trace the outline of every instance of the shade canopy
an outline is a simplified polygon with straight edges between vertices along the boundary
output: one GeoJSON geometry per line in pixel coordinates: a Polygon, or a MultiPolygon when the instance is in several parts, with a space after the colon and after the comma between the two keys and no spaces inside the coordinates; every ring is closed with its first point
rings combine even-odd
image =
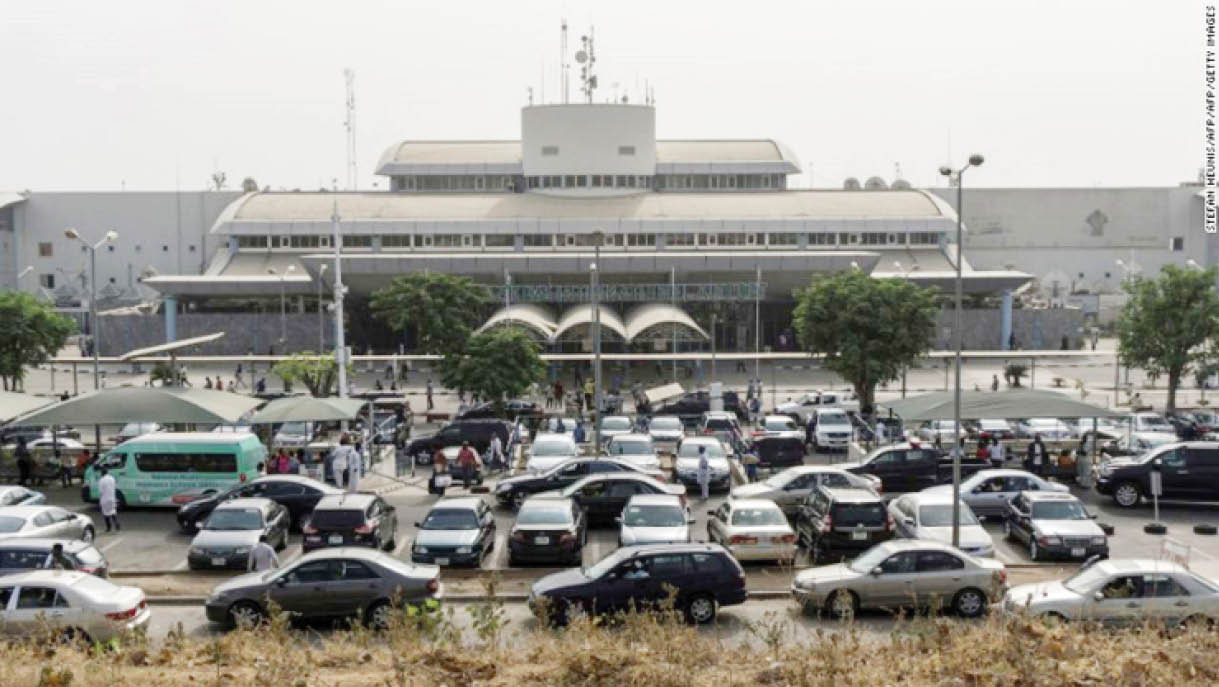
{"type": "MultiPolygon", "coordinates": [[[[1123,416],[1123,413],[1073,399],[1063,394],[1051,391],[1027,389],[1011,389],[1003,391],[962,391],[960,419],[965,420],[1026,418],[1035,417],[1078,418],[1111,417],[1123,416]]],[[[952,391],[930,393],[904,399],[877,403],[907,422],[954,419],[954,395],[952,391]]]]}
{"type": "Polygon", "coordinates": [[[251,424],[265,424],[287,422],[331,421],[352,420],[357,418],[361,410],[369,401],[360,399],[342,398],[320,398],[304,395],[296,395],[273,400],[248,419],[251,424]]]}
{"type": "Polygon", "coordinates": [[[223,331],[187,339],[182,339],[159,345],[133,350],[119,357],[120,361],[126,361],[166,353],[173,354],[182,349],[213,342],[226,335],[223,331]]]}
{"type": "Polygon", "coordinates": [[[247,413],[261,403],[260,399],[228,392],[200,389],[185,389],[174,387],[121,387],[91,392],[17,418],[12,423],[22,425],[76,424],[80,425],[123,424],[130,422],[154,422],[168,424],[235,424],[247,413]]]}
{"type": "Polygon", "coordinates": [[[21,393],[2,391],[0,395],[0,423],[36,409],[41,408],[53,403],[57,399],[51,398],[34,396],[21,393]]]}

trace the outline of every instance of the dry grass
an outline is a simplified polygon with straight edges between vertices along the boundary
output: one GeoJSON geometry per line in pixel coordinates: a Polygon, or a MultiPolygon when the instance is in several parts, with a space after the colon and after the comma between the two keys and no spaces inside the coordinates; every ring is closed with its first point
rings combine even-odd
{"type": "Polygon", "coordinates": [[[1167,685],[1219,685],[1219,632],[1203,628],[1171,632],[1150,626],[1118,631],[1045,623],[1034,619],[994,617],[979,623],[932,617],[899,622],[886,640],[867,639],[849,623],[817,634],[812,641],[794,641],[781,614],[751,629],[750,642],[727,642],[658,614],[627,615],[611,623],[578,618],[565,630],[536,630],[503,642],[494,624],[474,642],[463,642],[448,612],[397,616],[389,629],[378,634],[359,628],[324,635],[294,629],[281,617],[261,628],[237,630],[215,639],[189,639],[176,634],[154,647],[135,637],[107,649],[55,646],[27,641],[0,646],[0,684],[69,687],[111,686],[334,685],[514,685],[636,687],[727,687],[761,685],[839,686],[918,685],[954,686],[1167,685]]]}

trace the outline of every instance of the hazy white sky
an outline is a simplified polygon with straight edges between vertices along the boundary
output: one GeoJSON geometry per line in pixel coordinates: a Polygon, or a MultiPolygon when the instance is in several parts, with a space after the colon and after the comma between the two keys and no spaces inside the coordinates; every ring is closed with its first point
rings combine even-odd
{"type": "Polygon", "coordinates": [[[1191,1],[816,1],[620,0],[599,3],[551,0],[418,2],[379,0],[315,1],[5,0],[0,7],[0,69],[5,95],[0,106],[0,190],[201,189],[215,169],[223,170],[233,185],[246,175],[274,188],[315,188],[345,177],[343,67],[355,69],[360,187],[371,188],[375,162],[384,149],[399,139],[516,138],[528,86],[552,103],[558,96],[559,18],[567,17],[573,47],[589,25],[595,26],[601,99],[653,85],[659,138],[771,137],[789,144],[818,187],[838,187],[846,176],[894,178],[895,163],[915,185],[939,185],[936,169],[950,157],[956,165],[977,150],[988,160],[968,181],[977,186],[1173,185],[1195,177],[1200,161],[1202,94],[1202,3],[1191,1]]]}

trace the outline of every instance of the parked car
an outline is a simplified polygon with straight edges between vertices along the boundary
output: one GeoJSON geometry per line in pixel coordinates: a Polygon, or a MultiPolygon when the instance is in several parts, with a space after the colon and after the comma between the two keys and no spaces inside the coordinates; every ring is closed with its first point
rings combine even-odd
{"type": "Polygon", "coordinates": [[[23,539],[0,540],[0,576],[30,570],[43,568],[55,544],[60,544],[65,554],[79,572],[84,572],[102,578],[107,578],[109,574],[109,564],[107,559],[92,543],[76,540],[41,538],[21,538],[23,539]]]}
{"type": "Polygon", "coordinates": [[[377,495],[365,493],[343,493],[323,496],[318,502],[302,528],[303,538],[302,547],[305,552],[327,547],[350,546],[362,546],[394,551],[396,538],[399,532],[396,508],[377,495]]]}
{"type": "Polygon", "coordinates": [[[810,465],[794,467],[775,474],[762,481],[734,487],[731,492],[732,499],[768,499],[775,502],[788,516],[793,515],[811,492],[818,486],[868,489],[879,493],[880,479],[870,475],[856,475],[838,467],[821,465],[810,465]]]}
{"type": "Polygon", "coordinates": [[[527,459],[526,464],[526,471],[535,474],[546,472],[557,465],[581,455],[579,447],[570,434],[551,433],[537,435],[526,450],[527,459]]]}
{"type": "Polygon", "coordinates": [[[18,485],[4,485],[0,487],[0,507],[18,505],[40,505],[46,503],[46,497],[44,493],[26,488],[18,485]]]}
{"type": "Polygon", "coordinates": [[[205,602],[206,615],[210,622],[229,624],[257,624],[266,618],[268,599],[284,611],[303,618],[361,616],[373,627],[387,626],[393,601],[408,604],[419,604],[428,600],[443,601],[443,589],[439,581],[439,568],[431,565],[414,565],[378,551],[359,547],[338,547],[314,551],[288,563],[282,568],[267,572],[253,572],[230,579],[215,587],[205,602]]]}
{"type": "Polygon", "coordinates": [[[893,523],[880,496],[867,489],[820,486],[813,490],[797,510],[795,521],[797,543],[810,549],[815,560],[837,557],[846,557],[893,537],[893,523]]]}
{"type": "MultiPolygon", "coordinates": [[[[918,440],[947,447],[951,447],[958,434],[953,420],[930,420],[922,422],[916,433],[918,440]]],[[[962,430],[960,436],[966,435],[962,430]]]]}
{"type": "Polygon", "coordinates": [[[648,433],[656,444],[666,445],[672,452],[685,435],[685,429],[680,418],[676,416],[657,415],[652,417],[648,425],[648,433]]]}
{"type": "Polygon", "coordinates": [[[930,607],[941,606],[965,617],[977,617],[985,611],[990,602],[1001,597],[1006,583],[1006,571],[1003,564],[993,559],[974,557],[944,543],[921,540],[894,540],[875,545],[850,562],[805,569],[794,575],[791,590],[796,600],[808,612],[820,610],[837,617],[848,617],[865,608],[930,607]]]}
{"type": "Polygon", "coordinates": [[[538,433],[563,434],[571,436],[577,426],[584,421],[577,418],[567,417],[551,417],[546,419],[544,425],[544,429],[539,428],[538,433]]]}
{"type": "Polygon", "coordinates": [[[660,471],[660,462],[652,439],[648,434],[624,433],[612,436],[605,448],[606,453],[613,458],[631,463],[649,471],[660,471]]]}
{"type": "MultiPolygon", "coordinates": [[[[961,481],[959,491],[960,497],[979,518],[993,517],[1006,518],[1010,501],[1022,491],[1045,491],[1069,493],[1067,485],[1049,481],[1025,471],[1012,469],[989,469],[980,471],[961,481]]],[[[925,494],[952,495],[952,485],[940,485],[928,488],[918,493],[925,494]]]]}
{"type": "Polygon", "coordinates": [[[281,424],[273,436],[271,444],[274,448],[282,447],[289,449],[299,449],[307,447],[312,442],[317,434],[318,425],[312,422],[292,421],[281,424]]]}
{"type": "Polygon", "coordinates": [[[183,502],[179,508],[176,517],[180,529],[187,534],[196,532],[200,523],[219,505],[235,499],[257,497],[269,499],[285,507],[289,513],[291,526],[299,531],[321,498],[328,495],[338,495],[345,492],[331,485],[304,476],[284,474],[271,474],[222,490],[208,491],[192,490],[176,494],[173,500],[183,502]]]}
{"type": "MultiPolygon", "coordinates": [[[[706,391],[697,391],[688,393],[681,397],[668,401],[654,409],[654,415],[671,415],[680,417],[685,427],[694,428],[701,419],[703,414],[711,410],[710,393],[706,391]]],[[[740,401],[738,394],[733,391],[723,391],[721,396],[723,403],[723,410],[733,414],[740,420],[748,419],[748,413],[740,401]]]]}
{"type": "Polygon", "coordinates": [[[794,438],[802,441],[805,435],[794,419],[786,415],[768,415],[761,418],[752,434],[753,438],[767,437],[794,438]]]}
{"type": "Polygon", "coordinates": [[[819,408],[810,417],[813,450],[817,452],[834,451],[847,451],[853,435],[854,429],[849,417],[844,410],[832,408],[819,408]]]}
{"type": "Polygon", "coordinates": [[[728,491],[732,484],[731,473],[726,451],[720,440],[713,436],[692,436],[682,440],[678,446],[674,461],[673,471],[676,480],[690,488],[698,488],[699,448],[705,448],[710,468],[710,491],[728,491]]]}
{"type": "Polygon", "coordinates": [[[116,585],[99,577],[82,572],[54,570],[34,570],[0,578],[0,632],[16,635],[36,635],[52,627],[60,630],[60,637],[87,642],[105,643],[125,633],[146,629],[152,616],[144,594],[138,587],[116,585]]]}
{"type": "Polygon", "coordinates": [[[1205,433],[1219,432],[1219,412],[1209,408],[1197,408],[1184,412],[1189,412],[1205,433]]]}
{"type": "MultiPolygon", "coordinates": [[[[7,426],[0,430],[0,445],[16,444],[19,439],[24,439],[28,442],[46,436],[51,436],[51,428],[43,426],[7,426]]],[[[56,436],[80,441],[81,437],[80,430],[63,424],[54,426],[56,436]]]]}
{"type": "Polygon", "coordinates": [[[669,494],[636,494],[628,500],[621,515],[614,519],[619,525],[618,546],[646,544],[679,543],[691,541],[690,526],[694,521],[680,496],[669,494]]]}
{"type": "Polygon", "coordinates": [[[209,515],[188,549],[187,560],[190,570],[215,568],[244,570],[248,568],[250,552],[263,536],[267,537],[269,543],[278,550],[285,548],[287,544],[290,515],[285,507],[266,498],[237,498],[218,505],[209,515]]]}
{"type": "Polygon", "coordinates": [[[630,433],[634,431],[634,423],[629,416],[617,415],[609,415],[602,418],[600,424],[600,437],[603,444],[608,439],[616,436],[630,433]]]}
{"type": "Polygon", "coordinates": [[[818,408],[835,408],[847,411],[857,412],[861,409],[858,399],[853,391],[844,391],[840,392],[832,391],[811,391],[797,398],[778,405],[775,409],[775,413],[791,417],[801,424],[806,424],[818,408]]]}
{"type": "Polygon", "coordinates": [[[433,504],[422,521],[414,524],[418,529],[411,550],[411,561],[417,563],[428,563],[440,566],[461,565],[479,566],[486,554],[490,553],[495,543],[496,523],[490,509],[480,497],[457,497],[442,499],[433,504]]]}
{"type": "Polygon", "coordinates": [[[1017,437],[1023,439],[1032,439],[1038,435],[1045,441],[1067,441],[1077,438],[1075,430],[1065,422],[1056,418],[1030,418],[1017,422],[1017,437]]]}
{"type": "Polygon", "coordinates": [[[1004,535],[1008,540],[1022,541],[1027,544],[1030,558],[1035,561],[1045,558],[1061,558],[1086,559],[1092,556],[1108,557],[1108,538],[1078,499],[1071,493],[1030,491],[1021,493],[1010,502],[1008,516],[1004,523],[1004,535]]]}
{"type": "Polygon", "coordinates": [[[507,446],[514,425],[506,420],[492,419],[464,419],[452,422],[433,434],[418,436],[409,441],[405,450],[407,455],[413,456],[417,464],[425,465],[430,463],[436,450],[447,447],[460,446],[467,441],[480,455],[485,454],[493,435],[498,435],[503,446],[507,446]]]}
{"type": "Polygon", "coordinates": [[[970,437],[976,438],[983,436],[1003,440],[1010,440],[1016,437],[1015,429],[1010,422],[1004,419],[980,419],[973,423],[967,426],[967,431],[970,437]]]}
{"type": "Polygon", "coordinates": [[[1090,561],[1069,577],[1063,580],[1018,585],[1008,590],[1000,605],[1004,612],[1067,620],[1082,620],[1114,625],[1141,624],[1149,620],[1173,624],[1196,621],[1206,625],[1219,621],[1219,586],[1173,562],[1163,560],[1111,559],[1090,561]]]}
{"type": "Polygon", "coordinates": [[[628,472],[644,474],[660,481],[664,481],[664,474],[658,471],[645,470],[632,463],[604,456],[570,458],[541,474],[530,473],[501,479],[497,482],[494,494],[499,504],[516,509],[531,495],[542,492],[560,490],[585,477],[594,474],[628,472]]]}
{"type": "Polygon", "coordinates": [[[156,433],[164,431],[164,427],[160,424],[153,422],[134,422],[123,425],[115,436],[111,437],[111,441],[116,445],[143,435],[152,433],[156,433]]]}
{"type": "Polygon", "coordinates": [[[95,539],[95,529],[89,516],[73,512],[56,506],[40,505],[19,505],[15,506],[0,507],[0,539],[31,538],[77,539],[90,543],[95,539]]]}
{"type": "MultiPolygon", "coordinates": [[[[48,434],[28,440],[26,443],[26,448],[32,452],[40,449],[50,451],[57,443],[61,451],[71,451],[76,452],[84,449],[84,445],[80,441],[62,436],[54,436],[48,434]]],[[[4,445],[3,448],[6,452],[12,452],[16,447],[16,442],[4,445]]]]}
{"type": "Polygon", "coordinates": [[[1151,495],[1151,475],[1158,467],[1162,489],[1161,498],[1209,501],[1219,500],[1219,442],[1203,441],[1199,442],[1178,442],[1159,447],[1141,456],[1125,459],[1115,458],[1099,466],[1096,488],[1099,493],[1111,496],[1119,506],[1130,508],[1138,505],[1141,499],[1151,495]]]}
{"type": "MultiPolygon", "coordinates": [[[[903,442],[879,447],[868,454],[857,463],[840,463],[836,465],[858,475],[871,475],[880,479],[885,493],[917,491],[952,480],[952,461],[943,453],[930,446],[912,442],[908,443],[903,442]]],[[[961,462],[961,470],[963,478],[990,466],[987,461],[966,456],[961,462]]]]}
{"type": "Polygon", "coordinates": [[[614,517],[620,515],[628,500],[636,494],[671,494],[684,497],[686,489],[681,485],[663,483],[640,473],[621,472],[594,474],[583,478],[560,491],[542,492],[536,495],[537,498],[572,498],[586,513],[589,520],[598,522],[613,521],[614,517]]]}
{"type": "Polygon", "coordinates": [[[724,447],[729,456],[734,454],[733,447],[741,435],[741,429],[736,416],[732,413],[724,411],[708,411],[703,414],[695,431],[698,436],[712,436],[718,439],[724,447]]]}
{"type": "Polygon", "coordinates": [[[561,563],[572,565],[580,565],[587,538],[587,519],[585,513],[573,499],[526,499],[519,509],[508,538],[508,559],[510,568],[523,561],[561,563]]]}
{"type": "MultiPolygon", "coordinates": [[[[888,511],[895,524],[897,537],[930,540],[951,544],[953,537],[953,510],[951,490],[946,494],[925,491],[904,495],[888,503],[888,511]]],[[[958,548],[971,555],[991,558],[994,554],[993,540],[965,501],[958,500],[959,509],[958,548]]]]}
{"type": "Polygon", "coordinates": [[[759,458],[759,467],[772,468],[777,468],[803,465],[805,457],[805,445],[803,439],[786,436],[763,436],[754,439],[747,447],[759,458]]]}
{"type": "Polygon", "coordinates": [[[474,405],[457,415],[455,419],[488,419],[492,418],[513,419],[521,415],[530,415],[539,413],[544,410],[536,403],[525,399],[513,399],[497,405],[492,402],[485,402],[474,405]]]}
{"type": "Polygon", "coordinates": [[[527,603],[534,615],[541,615],[545,608],[547,622],[563,623],[579,612],[598,615],[657,607],[674,591],[676,608],[683,612],[688,622],[702,624],[713,621],[719,607],[743,603],[748,597],[745,574],[739,563],[722,547],[712,544],[667,544],[624,547],[616,550],[592,566],[571,569],[545,576],[532,585],[527,603]]]}
{"type": "Polygon", "coordinates": [[[1204,439],[1208,429],[1190,412],[1184,410],[1165,413],[1165,418],[1172,427],[1180,440],[1189,441],[1204,439]]]}
{"type": "Polygon", "coordinates": [[[710,541],[722,545],[738,560],[775,560],[787,562],[793,560],[797,549],[796,535],[779,506],[772,501],[764,499],[734,499],[726,500],[718,509],[708,511],[707,533],[710,541]]]}

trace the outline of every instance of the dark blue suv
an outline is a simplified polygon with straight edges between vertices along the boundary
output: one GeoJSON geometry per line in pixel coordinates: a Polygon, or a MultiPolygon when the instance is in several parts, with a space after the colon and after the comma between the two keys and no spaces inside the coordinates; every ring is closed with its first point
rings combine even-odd
{"type": "Polygon", "coordinates": [[[743,603],[748,597],[744,570],[728,551],[716,544],[699,543],[631,546],[618,549],[594,565],[584,568],[575,568],[545,576],[533,584],[528,600],[531,611],[536,615],[546,612],[548,621],[561,624],[567,621],[574,610],[598,615],[659,607],[668,598],[669,586],[676,590],[675,607],[683,612],[688,622],[696,624],[710,623],[715,617],[718,607],[743,603]]]}

